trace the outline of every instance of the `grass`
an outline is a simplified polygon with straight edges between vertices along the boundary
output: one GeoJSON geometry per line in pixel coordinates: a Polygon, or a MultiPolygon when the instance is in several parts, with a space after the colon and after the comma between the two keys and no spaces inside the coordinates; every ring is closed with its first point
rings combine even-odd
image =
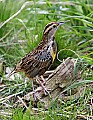
{"type": "MultiPolygon", "coordinates": [[[[17,0],[15,1],[9,0],[1,1],[0,1],[0,27],[1,25],[0,32],[0,59],[4,59],[0,61],[0,62],[4,61],[4,67],[14,67],[14,64],[27,53],[35,47],[40,41],[42,37],[42,33],[45,25],[50,22],[53,21],[59,21],[70,20],[70,22],[66,24],[65,24],[59,28],[55,36],[58,48],[58,51],[62,50],[59,54],[59,59],[62,60],[68,57],[77,58],[79,57],[81,62],[84,61],[86,65],[86,66],[91,65],[93,64],[93,44],[92,46],[93,40],[93,13],[92,0],[80,0],[74,1],[76,0],[69,1],[69,2],[65,0],[62,4],[57,3],[62,1],[61,0],[57,1],[55,5],[52,1],[45,0],[45,4],[39,4],[40,0],[35,1],[37,0],[27,2],[26,0],[20,0],[22,1],[17,0]],[[7,20],[6,24],[2,25],[7,20]],[[12,16],[15,15],[14,17],[12,16]]],[[[44,120],[61,120],[59,119],[66,120],[72,120],[80,118],[86,119],[92,116],[92,106],[87,103],[89,103],[92,96],[92,84],[93,76],[91,70],[87,69],[87,70],[81,66],[82,72],[83,70],[82,75],[85,81],[85,84],[83,83],[85,90],[83,94],[76,99],[75,100],[71,99],[70,100],[65,102],[61,101],[61,103],[56,105],[57,101],[53,103],[52,107],[48,108],[47,112],[43,110],[43,112],[40,112],[36,115],[32,116],[31,113],[30,108],[23,113],[22,109],[12,109],[10,106],[9,109],[13,114],[13,116],[9,115],[3,116],[5,115],[0,113],[1,117],[0,119],[25,120],[31,120],[36,119],[36,120],[44,118],[44,120]]],[[[26,94],[27,92],[31,91],[31,88],[30,83],[28,80],[25,85],[23,73],[21,78],[17,77],[14,78],[14,80],[10,81],[3,79],[4,77],[4,71],[0,69],[0,75],[1,83],[5,85],[7,85],[2,89],[1,90],[0,95],[0,99],[8,96],[22,91],[22,95],[26,94]]],[[[52,69],[57,67],[60,63],[57,59],[56,59],[52,66],[52,69]]],[[[82,83],[78,83],[80,84],[73,85],[67,88],[66,90],[68,90],[78,86],[82,86],[82,83]]],[[[8,111],[8,107],[6,110],[3,104],[2,107],[1,105],[2,110],[8,111]]],[[[8,103],[8,105],[13,105],[13,103],[8,103]]]]}

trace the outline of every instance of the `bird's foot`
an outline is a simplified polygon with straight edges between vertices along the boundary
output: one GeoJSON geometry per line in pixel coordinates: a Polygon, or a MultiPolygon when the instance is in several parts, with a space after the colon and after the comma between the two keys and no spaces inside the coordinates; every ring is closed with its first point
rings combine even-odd
{"type": "MultiPolygon", "coordinates": [[[[49,91],[45,87],[38,77],[36,77],[36,80],[41,86],[44,92],[44,93],[46,95],[48,94],[50,97],[52,96],[50,95],[49,91]]],[[[43,79],[44,79],[44,78],[43,79]]],[[[45,81],[45,80],[44,80],[45,81]]]]}
{"type": "Polygon", "coordinates": [[[38,87],[35,91],[33,82],[32,80],[32,85],[33,93],[33,97],[34,101],[37,101],[37,98],[40,102],[41,100],[40,99],[36,94],[36,93],[41,91],[42,89],[42,87],[38,87]]]}
{"type": "Polygon", "coordinates": [[[36,93],[37,92],[33,91],[33,96],[35,102],[37,98],[36,93]]]}

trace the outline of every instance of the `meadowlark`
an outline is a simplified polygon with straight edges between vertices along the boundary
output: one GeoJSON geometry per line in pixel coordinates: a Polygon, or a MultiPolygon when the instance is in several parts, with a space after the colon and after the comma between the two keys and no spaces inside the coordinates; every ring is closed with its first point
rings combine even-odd
{"type": "MultiPolygon", "coordinates": [[[[10,76],[15,73],[18,72],[24,72],[27,77],[32,80],[35,77],[43,75],[49,68],[53,62],[56,56],[57,51],[57,47],[54,36],[56,31],[60,25],[65,24],[63,23],[68,22],[66,21],[64,22],[52,22],[46,25],[43,32],[42,38],[40,42],[37,47],[36,47],[22,58],[15,66],[14,70],[11,72],[9,76],[10,76]]],[[[44,90],[44,87],[40,81],[41,80],[37,79],[39,83],[40,83],[44,90]]]]}

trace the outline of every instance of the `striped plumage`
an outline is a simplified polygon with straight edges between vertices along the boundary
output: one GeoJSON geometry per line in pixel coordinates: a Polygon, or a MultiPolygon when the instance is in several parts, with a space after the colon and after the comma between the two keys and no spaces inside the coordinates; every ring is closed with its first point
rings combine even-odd
{"type": "Polygon", "coordinates": [[[32,50],[32,51],[27,54],[16,64],[14,69],[13,72],[21,72],[21,71],[25,73],[25,74],[28,78],[32,78],[38,75],[39,76],[44,74],[47,69],[48,71],[48,69],[53,62],[55,58],[57,50],[57,46],[55,41],[54,38],[55,33],[59,26],[65,22],[52,22],[50,23],[45,26],[43,34],[42,39],[37,47],[32,50]]]}

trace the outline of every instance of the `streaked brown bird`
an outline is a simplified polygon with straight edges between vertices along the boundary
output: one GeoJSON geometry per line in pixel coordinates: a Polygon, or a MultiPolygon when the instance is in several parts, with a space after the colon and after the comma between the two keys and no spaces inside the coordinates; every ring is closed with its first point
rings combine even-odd
{"type": "MultiPolygon", "coordinates": [[[[43,32],[42,39],[36,48],[35,48],[30,52],[23,57],[15,66],[14,70],[11,72],[9,76],[10,76],[15,73],[18,72],[24,72],[26,76],[30,79],[34,78],[34,77],[43,75],[46,72],[53,62],[56,56],[57,50],[57,46],[55,41],[54,38],[55,33],[59,26],[65,23],[66,22],[68,22],[66,21],[64,22],[52,22],[46,25],[43,32]]],[[[39,82],[43,88],[45,87],[41,84],[40,80],[39,82]]]]}

